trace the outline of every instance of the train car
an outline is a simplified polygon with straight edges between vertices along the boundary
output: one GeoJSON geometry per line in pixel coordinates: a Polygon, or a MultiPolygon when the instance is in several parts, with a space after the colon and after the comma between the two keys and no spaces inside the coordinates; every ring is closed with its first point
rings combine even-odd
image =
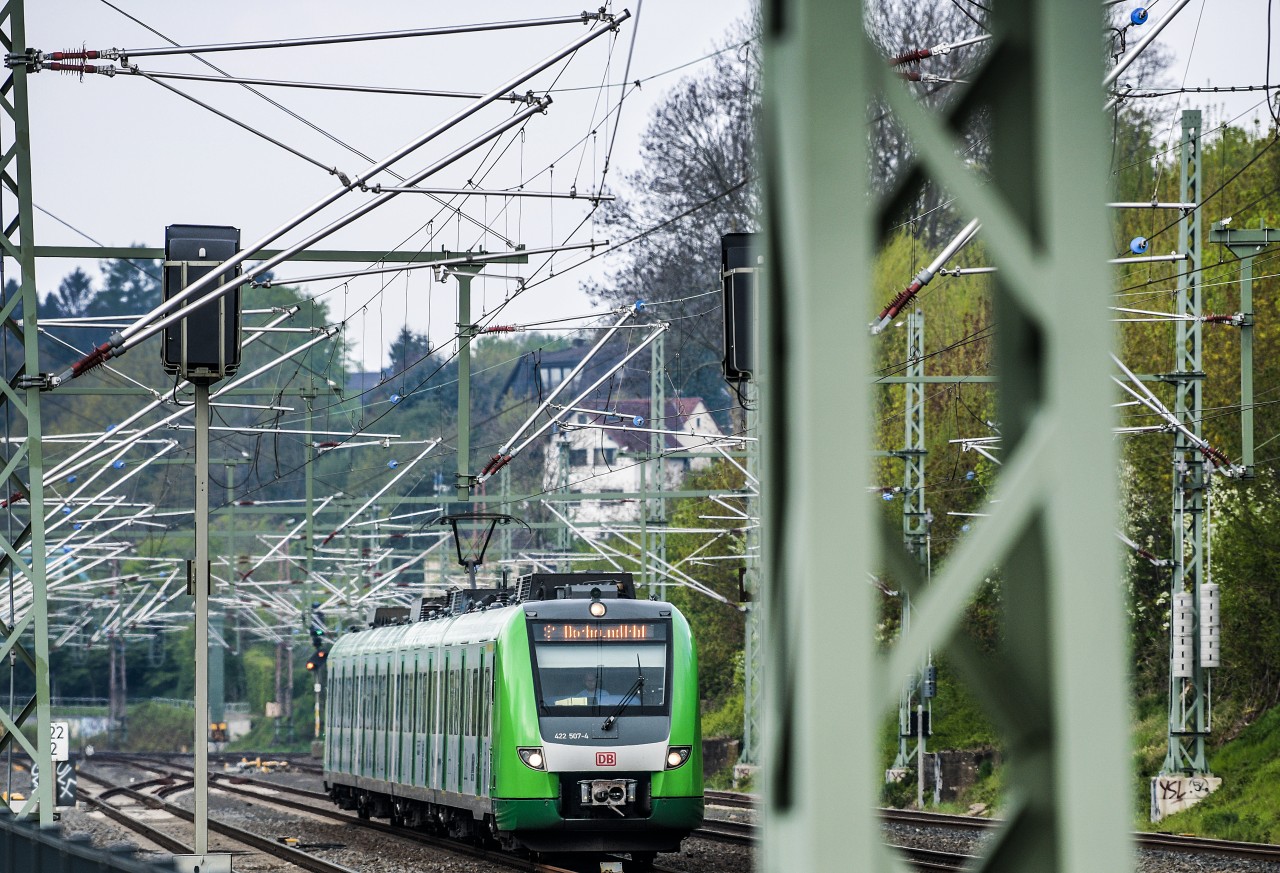
{"type": "Polygon", "coordinates": [[[637,867],[650,862],[656,852],[677,851],[683,838],[703,821],[703,787],[696,651],[687,620],[668,602],[636,600],[630,574],[536,574],[522,578],[514,590],[456,592],[442,608],[428,613],[425,603],[419,619],[347,634],[334,643],[328,657],[324,777],[326,790],[339,806],[405,826],[427,828],[462,838],[481,838],[537,853],[629,853],[637,867]]]}

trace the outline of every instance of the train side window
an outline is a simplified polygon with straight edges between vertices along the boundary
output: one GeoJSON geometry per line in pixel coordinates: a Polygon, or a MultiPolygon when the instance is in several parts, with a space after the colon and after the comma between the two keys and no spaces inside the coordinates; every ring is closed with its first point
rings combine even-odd
{"type": "Polygon", "coordinates": [[[416,661],[410,666],[409,684],[406,690],[407,699],[406,704],[407,719],[405,729],[410,732],[415,731],[417,724],[417,707],[418,703],[417,692],[419,680],[416,661]]]}
{"type": "Polygon", "coordinates": [[[471,697],[468,679],[469,671],[460,669],[458,678],[460,693],[460,703],[458,717],[457,733],[465,734],[469,726],[469,707],[471,703],[471,697]]]}
{"type": "Polygon", "coordinates": [[[478,716],[479,693],[478,670],[473,668],[470,672],[469,679],[470,700],[468,710],[468,735],[478,735],[478,716]]]}
{"type": "Polygon", "coordinates": [[[437,688],[436,666],[434,659],[429,663],[427,705],[428,712],[427,719],[427,729],[429,733],[435,733],[435,714],[438,708],[435,699],[437,688]]]}
{"type": "Polygon", "coordinates": [[[434,659],[429,659],[426,663],[426,720],[425,731],[429,733],[434,732],[434,724],[431,720],[431,716],[435,713],[435,664],[434,659]]]}

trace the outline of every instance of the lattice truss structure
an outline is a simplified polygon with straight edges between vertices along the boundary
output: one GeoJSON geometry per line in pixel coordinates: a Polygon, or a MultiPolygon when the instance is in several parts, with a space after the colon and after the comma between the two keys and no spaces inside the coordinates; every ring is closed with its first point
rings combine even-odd
{"type": "MultiPolygon", "coordinates": [[[[4,336],[0,341],[6,361],[23,362],[7,383],[0,383],[0,397],[7,436],[26,436],[25,441],[6,440],[0,448],[6,520],[0,535],[0,562],[6,577],[25,576],[30,584],[30,600],[21,611],[8,609],[9,623],[0,623],[0,657],[9,659],[13,669],[31,673],[36,693],[10,708],[0,707],[1,752],[15,742],[35,761],[50,761],[49,652],[45,565],[43,462],[40,425],[40,390],[33,378],[39,374],[36,320],[37,302],[31,195],[31,159],[27,105],[27,72],[22,66],[7,70],[0,91],[0,240],[5,256],[17,262],[19,270],[17,294],[4,294],[0,307],[4,336]],[[36,742],[32,743],[20,728],[34,723],[36,742]]],[[[0,10],[0,39],[7,53],[26,45],[23,0],[12,0],[0,10]]],[[[53,823],[53,779],[45,779],[19,810],[25,812],[38,805],[41,824],[53,823]]],[[[10,277],[1,276],[0,289],[10,277]]]]}
{"type": "Polygon", "coordinates": [[[1128,866],[1127,711],[1119,559],[1111,549],[1116,478],[1110,413],[1105,131],[1098,42],[1103,22],[1076,5],[1028,0],[993,6],[991,54],[959,98],[938,115],[924,110],[866,38],[861,7],[827,0],[783,0],[765,6],[766,88],[763,133],[768,227],[764,471],[769,716],[764,752],[767,832],[763,845],[765,870],[900,870],[907,866],[883,846],[874,811],[883,775],[877,749],[883,717],[897,705],[901,677],[915,671],[929,649],[942,650],[984,704],[1005,740],[1010,781],[1006,823],[986,848],[980,870],[1084,871],[1128,866]],[[927,176],[955,195],[959,212],[979,218],[998,274],[993,305],[1003,460],[990,511],[924,588],[918,563],[903,550],[901,530],[882,530],[866,491],[872,480],[872,396],[870,338],[859,328],[874,311],[872,268],[876,242],[927,176]],[[887,103],[917,149],[915,161],[888,196],[877,203],[868,186],[868,108],[878,96],[887,103]],[[982,654],[955,631],[966,606],[993,567],[1001,570],[1002,644],[995,654],[982,654]],[[867,578],[886,572],[905,583],[916,607],[911,632],[886,654],[877,653],[875,591],[867,578]],[[985,179],[965,160],[959,131],[979,109],[990,119],[992,159],[985,179]]]}

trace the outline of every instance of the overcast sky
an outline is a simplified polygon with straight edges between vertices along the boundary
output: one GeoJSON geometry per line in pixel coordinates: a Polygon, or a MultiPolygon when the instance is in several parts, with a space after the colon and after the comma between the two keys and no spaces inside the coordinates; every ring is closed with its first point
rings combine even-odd
{"type": "MultiPolygon", "coordinates": [[[[127,76],[74,78],[47,71],[33,78],[31,100],[36,204],[104,245],[162,244],[164,226],[175,222],[240,226],[246,243],[264,236],[339,186],[325,166],[353,175],[370,164],[324,134],[379,160],[469,104],[465,99],[268,88],[261,90],[324,131],[319,133],[236,85],[175,81],[168,83],[304,153],[312,162],[264,141],[148,80],[127,76]]],[[[656,99],[700,65],[653,79],[649,77],[699,59],[721,45],[727,28],[750,8],[743,0],[709,3],[644,0],[640,14],[519,89],[552,90],[554,104],[491,152],[485,146],[430,180],[441,187],[460,187],[473,178],[480,187],[587,193],[598,186],[612,144],[611,182],[638,168],[639,138],[656,99]],[[635,34],[629,81],[649,79],[616,111],[620,88],[597,86],[622,82],[635,34]]],[[[207,59],[236,76],[483,93],[502,84],[588,31],[582,23],[332,46],[207,54],[207,59]]],[[[580,15],[583,5],[531,0],[463,4],[398,0],[360,4],[327,0],[177,4],[167,0],[113,0],[117,6],[174,40],[189,45],[393,30],[580,15]]],[[[474,197],[467,200],[465,220],[421,195],[404,195],[319,244],[321,248],[507,250],[509,241],[532,248],[604,238],[590,222],[587,202],[474,197]]],[[[307,290],[324,296],[337,317],[367,308],[372,318],[352,318],[349,338],[372,369],[403,323],[440,341],[455,333],[454,284],[438,284],[422,269],[407,276],[310,283],[307,290]]],[[[146,49],[166,42],[99,0],[28,1],[29,43],[47,52],[73,47],[146,49]]],[[[529,290],[498,319],[518,323],[591,311],[577,285],[588,273],[579,268],[529,290]]],[[[427,166],[509,118],[515,107],[500,101],[395,165],[401,174],[427,166]]],[[[39,244],[89,244],[81,235],[40,212],[35,233],[39,244]]],[[[135,57],[140,69],[218,75],[188,57],[135,57]]],[[[583,259],[579,252],[558,257],[547,267],[489,268],[485,273],[543,279],[583,259]]],[[[496,279],[476,283],[476,311],[492,309],[517,287],[514,281],[496,279]]],[[[75,263],[51,261],[40,264],[39,288],[48,292],[75,263]]],[[[335,271],[329,266],[293,264],[275,270],[281,279],[335,271]]],[[[373,196],[353,191],[322,216],[331,220],[373,196]]]]}
{"type": "MultiPolygon", "coordinates": [[[[162,244],[164,226],[175,222],[240,226],[246,244],[284,223],[339,185],[323,166],[354,175],[369,164],[333,139],[378,160],[467,105],[457,98],[356,94],[277,88],[262,90],[323,131],[319,132],[235,85],[176,81],[168,83],[302,152],[299,158],[143,78],[88,76],[82,81],[46,70],[32,80],[33,190],[36,204],[104,245],[162,244]]],[[[597,186],[612,142],[611,183],[639,167],[638,140],[656,100],[699,65],[654,79],[648,78],[703,57],[723,43],[728,26],[749,14],[750,0],[644,0],[638,23],[634,19],[521,88],[552,89],[554,102],[547,114],[530,120],[522,137],[507,136],[494,154],[482,148],[431,179],[440,187],[458,187],[474,178],[481,187],[587,192],[597,186]],[[595,86],[621,83],[635,33],[629,80],[648,80],[615,112],[620,89],[595,86]]],[[[492,89],[586,31],[578,23],[473,34],[295,49],[208,54],[206,58],[234,76],[474,92],[492,89]]],[[[396,0],[356,4],[331,0],[233,1],[199,4],[154,0],[111,0],[121,9],[181,44],[209,44],[577,15],[583,6],[534,0],[466,4],[396,0]]],[[[405,195],[323,242],[320,248],[505,250],[509,240],[532,248],[602,238],[583,201],[470,198],[465,221],[420,195],[405,195]]],[[[1168,78],[1185,86],[1262,84],[1265,73],[1268,0],[1191,1],[1160,39],[1176,56],[1168,78]]],[[[307,290],[327,299],[335,316],[351,316],[349,338],[370,370],[381,366],[387,344],[403,323],[442,342],[455,332],[454,286],[435,283],[426,270],[407,276],[309,283],[307,290]]],[[[145,49],[166,42],[100,0],[27,0],[29,44],[46,52],[75,47],[145,49]]],[[[521,323],[591,311],[578,283],[598,267],[569,269],[583,254],[567,253],[554,259],[556,277],[523,294],[497,321],[521,323]]],[[[509,117],[512,104],[492,105],[395,166],[405,172],[424,167],[509,117]]],[[[1262,93],[1184,96],[1181,106],[1222,106],[1211,118],[1258,115],[1262,93]]],[[[39,212],[35,239],[42,244],[89,244],[78,232],[39,212]]],[[[515,289],[515,282],[496,278],[476,283],[476,311],[490,311],[515,289]]],[[[188,57],[136,57],[142,70],[216,74],[188,57]]],[[[41,263],[38,284],[46,293],[75,265],[62,260],[41,263]]],[[[309,227],[319,227],[371,197],[353,191],[309,227]]],[[[275,270],[281,279],[330,272],[335,268],[295,263],[275,270]]],[[[551,268],[530,266],[486,269],[489,275],[547,277],[551,268]]],[[[1154,2],[1148,29],[1175,1],[1154,2]]],[[[1272,82],[1280,78],[1280,45],[1273,45],[1272,82]]],[[[1177,105],[1167,115],[1176,128],[1177,105]]],[[[1130,45],[1145,31],[1133,28],[1130,45]]]]}

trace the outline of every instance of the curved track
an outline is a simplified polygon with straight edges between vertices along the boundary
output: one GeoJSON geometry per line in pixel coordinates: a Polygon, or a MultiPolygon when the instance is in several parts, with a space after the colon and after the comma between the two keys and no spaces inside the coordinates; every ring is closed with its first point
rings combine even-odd
{"type": "MultiPolygon", "coordinates": [[[[165,849],[174,853],[187,854],[193,852],[189,846],[143,823],[107,802],[110,797],[122,796],[149,808],[163,811],[184,822],[194,822],[194,814],[164,801],[157,796],[142,792],[138,786],[114,786],[108,781],[81,771],[80,779],[106,786],[104,790],[91,800],[91,804],[115,820],[165,849]]],[[[209,818],[209,830],[227,837],[239,843],[283,860],[311,873],[356,873],[349,868],[333,863],[245,830],[209,818]]],[[[190,782],[174,781],[166,787],[182,790],[190,787],[190,782]]],[[[169,778],[162,778],[142,785],[171,782],[169,778]]]]}

